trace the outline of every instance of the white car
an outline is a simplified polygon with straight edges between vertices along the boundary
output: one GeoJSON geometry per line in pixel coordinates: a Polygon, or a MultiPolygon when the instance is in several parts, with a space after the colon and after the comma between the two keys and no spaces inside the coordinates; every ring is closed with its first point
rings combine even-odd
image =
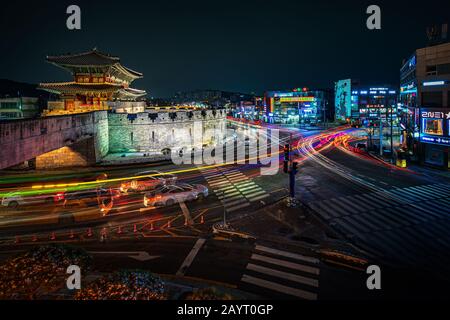
{"type": "Polygon", "coordinates": [[[64,200],[64,192],[59,192],[55,194],[49,193],[40,193],[32,195],[22,195],[22,192],[11,192],[2,198],[1,205],[9,208],[14,209],[20,206],[34,205],[39,204],[55,204],[60,202],[64,200]]]}
{"type": "Polygon", "coordinates": [[[177,185],[171,185],[165,186],[160,189],[144,194],[144,206],[170,206],[178,202],[183,202],[192,201],[198,199],[202,199],[208,196],[208,188],[205,186],[197,184],[193,185],[185,184],[181,184],[177,185]]]}
{"type": "Polygon", "coordinates": [[[158,188],[164,185],[169,185],[175,183],[177,176],[170,174],[165,174],[155,170],[150,171],[141,172],[134,174],[135,178],[128,181],[123,182],[120,186],[120,191],[124,193],[133,192],[139,192],[151,190],[158,188]]]}

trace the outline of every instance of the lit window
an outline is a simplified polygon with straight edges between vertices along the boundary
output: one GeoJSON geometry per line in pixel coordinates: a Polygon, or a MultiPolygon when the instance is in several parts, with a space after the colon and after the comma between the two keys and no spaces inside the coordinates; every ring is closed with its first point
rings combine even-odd
{"type": "Polygon", "coordinates": [[[423,119],[423,133],[427,134],[436,135],[443,135],[443,120],[441,119],[423,119]]]}

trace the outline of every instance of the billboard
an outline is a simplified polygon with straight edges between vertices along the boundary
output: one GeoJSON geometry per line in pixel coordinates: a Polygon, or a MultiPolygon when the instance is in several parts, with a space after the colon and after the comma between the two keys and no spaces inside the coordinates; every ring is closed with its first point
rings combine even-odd
{"type": "Polygon", "coordinates": [[[346,79],[344,80],[340,80],[335,83],[335,116],[336,120],[345,120],[351,116],[351,79],[346,79]]]}

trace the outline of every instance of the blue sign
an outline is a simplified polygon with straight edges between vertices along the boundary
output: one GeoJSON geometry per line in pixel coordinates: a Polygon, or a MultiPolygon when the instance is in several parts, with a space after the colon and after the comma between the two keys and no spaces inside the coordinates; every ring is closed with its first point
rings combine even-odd
{"type": "Polygon", "coordinates": [[[420,141],[422,142],[435,144],[446,145],[450,145],[450,137],[441,137],[427,136],[421,135],[420,137],[420,141]]]}

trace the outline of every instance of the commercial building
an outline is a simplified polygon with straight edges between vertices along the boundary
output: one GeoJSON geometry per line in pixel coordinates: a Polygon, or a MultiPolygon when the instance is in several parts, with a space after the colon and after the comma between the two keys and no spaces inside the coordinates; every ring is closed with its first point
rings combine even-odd
{"type": "Polygon", "coordinates": [[[350,79],[339,80],[335,84],[335,118],[339,121],[345,121],[357,125],[362,125],[367,126],[376,124],[380,125],[380,121],[384,122],[389,121],[396,122],[397,98],[397,91],[392,85],[378,85],[366,86],[360,85],[358,81],[350,79]]]}
{"type": "MultiPolygon", "coordinates": [[[[449,155],[450,139],[449,125],[450,117],[450,42],[440,43],[434,35],[430,46],[416,50],[409,58],[405,60],[400,70],[400,102],[402,109],[401,125],[403,129],[403,148],[408,151],[411,160],[419,161],[419,163],[433,166],[444,169],[450,169],[450,163],[449,155]]],[[[442,27],[443,31],[447,29],[442,27]]],[[[445,39],[439,36],[440,39],[445,39]]]]}
{"type": "Polygon", "coordinates": [[[264,108],[265,110],[264,121],[271,123],[300,124],[317,124],[332,119],[334,110],[332,103],[333,99],[333,94],[332,90],[324,89],[319,89],[311,90],[307,88],[294,88],[293,90],[275,91],[266,91],[264,97],[264,108]]]}
{"type": "Polygon", "coordinates": [[[0,98],[0,120],[7,120],[27,118],[31,118],[36,117],[39,113],[39,99],[36,97],[9,97],[5,98],[0,98]]]}

